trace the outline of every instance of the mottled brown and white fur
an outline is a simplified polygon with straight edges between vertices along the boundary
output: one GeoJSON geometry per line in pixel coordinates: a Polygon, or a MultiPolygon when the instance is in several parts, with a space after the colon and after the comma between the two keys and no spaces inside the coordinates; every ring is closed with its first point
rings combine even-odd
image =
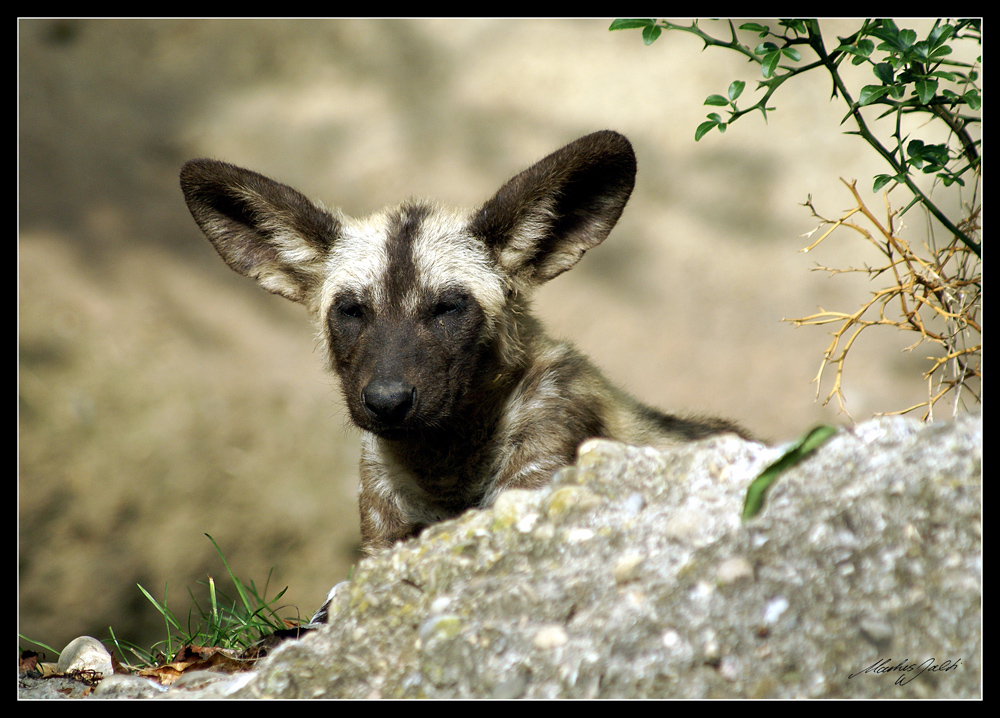
{"type": "Polygon", "coordinates": [[[181,185],[192,216],[229,266],[271,291],[303,304],[317,323],[326,360],[339,379],[350,416],[363,435],[359,499],[362,547],[372,554],[471,507],[489,506],[504,489],[540,487],[562,466],[572,463],[579,443],[590,437],[604,437],[638,445],[664,445],[742,429],[724,420],[679,418],[650,408],[615,387],[571,345],[548,338],[528,309],[533,289],[574,266],[587,250],[603,242],[621,215],[635,182],[636,162],[630,142],[617,132],[603,131],[579,138],[507,181],[492,198],[473,211],[446,210],[428,202],[408,201],[359,220],[320,207],[289,187],[245,169],[203,158],[186,163],[181,173],[181,185]]]}

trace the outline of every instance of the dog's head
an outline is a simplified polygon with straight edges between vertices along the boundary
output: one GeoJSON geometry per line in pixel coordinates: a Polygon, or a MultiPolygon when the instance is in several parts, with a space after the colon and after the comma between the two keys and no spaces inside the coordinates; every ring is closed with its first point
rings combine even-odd
{"type": "Polygon", "coordinates": [[[215,160],[197,159],[183,165],[180,184],[192,216],[229,266],[239,273],[257,280],[265,289],[305,305],[318,322],[331,368],[338,374],[352,418],[359,427],[388,438],[451,427],[469,401],[501,372],[523,361],[522,316],[532,289],[574,266],[586,251],[604,240],[622,213],[634,185],[636,161],[629,141],[608,130],[588,135],[549,155],[506,182],[494,196],[473,212],[450,211],[429,203],[411,201],[357,220],[318,206],[293,189],[254,172],[215,160]]]}

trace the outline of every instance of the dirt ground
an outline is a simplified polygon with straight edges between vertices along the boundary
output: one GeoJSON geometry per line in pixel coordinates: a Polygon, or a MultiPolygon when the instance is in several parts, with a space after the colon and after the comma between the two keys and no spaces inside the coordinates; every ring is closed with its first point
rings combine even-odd
{"type": "MultiPolygon", "coordinates": [[[[821,75],[801,77],[776,93],[767,123],[753,115],[695,144],[694,130],[707,114],[704,98],[743,78],[750,99],[758,71],[739,57],[678,32],[646,48],[636,31],[608,33],[608,20],[191,20],[23,20],[19,22],[19,631],[58,648],[81,633],[149,644],[164,637],[163,621],[135,586],[139,583],[183,616],[209,574],[225,585],[225,572],[205,534],[215,537],[237,574],[262,588],[272,567],[269,595],[288,586],[284,602],[310,614],[356,559],[356,432],[350,428],[335,380],[324,373],[305,311],[228,270],[190,219],[177,184],[178,167],[190,157],[213,156],[261,171],[356,216],[414,194],[469,208],[484,200],[511,174],[580,135],[609,126],[630,136],[640,161],[636,192],[611,238],[573,270],[539,291],[535,306],[553,333],[574,339],[618,383],[663,409],[729,416],[774,441],[793,438],[818,422],[850,423],[850,418],[814,401],[816,372],[829,337],[822,328],[796,328],[780,320],[828,309],[854,310],[873,288],[864,278],[809,272],[815,261],[843,268],[877,260],[855,234],[837,234],[811,254],[798,253],[816,222],[801,204],[810,196],[829,217],[851,206],[841,176],[866,188],[884,167],[860,139],[842,134],[843,110],[821,75]]],[[[900,352],[913,338],[875,329],[858,341],[844,381],[849,410],[856,421],[925,399],[926,351],[900,352]]],[[[830,37],[851,32],[852,22],[826,23],[830,37]]],[[[919,236],[924,223],[915,211],[907,219],[919,236]]]]}

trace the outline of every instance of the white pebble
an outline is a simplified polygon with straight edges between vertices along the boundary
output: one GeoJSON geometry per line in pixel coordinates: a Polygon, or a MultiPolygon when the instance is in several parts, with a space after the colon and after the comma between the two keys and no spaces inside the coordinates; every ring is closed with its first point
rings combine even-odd
{"type": "Polygon", "coordinates": [[[105,677],[113,674],[111,655],[100,641],[88,636],[81,636],[70,642],[61,653],[57,665],[57,671],[61,673],[86,670],[93,671],[105,677]]]}

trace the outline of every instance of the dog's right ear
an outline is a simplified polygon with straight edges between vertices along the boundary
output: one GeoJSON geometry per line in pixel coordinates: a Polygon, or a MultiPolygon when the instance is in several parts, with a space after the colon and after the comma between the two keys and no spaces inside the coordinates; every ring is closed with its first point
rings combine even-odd
{"type": "Polygon", "coordinates": [[[228,265],[238,273],[255,279],[267,290],[297,302],[309,303],[311,294],[321,285],[323,261],[330,246],[340,232],[340,222],[328,212],[318,207],[296,190],[257,173],[215,160],[197,159],[186,163],[181,170],[180,183],[189,209],[196,222],[228,265]]]}

